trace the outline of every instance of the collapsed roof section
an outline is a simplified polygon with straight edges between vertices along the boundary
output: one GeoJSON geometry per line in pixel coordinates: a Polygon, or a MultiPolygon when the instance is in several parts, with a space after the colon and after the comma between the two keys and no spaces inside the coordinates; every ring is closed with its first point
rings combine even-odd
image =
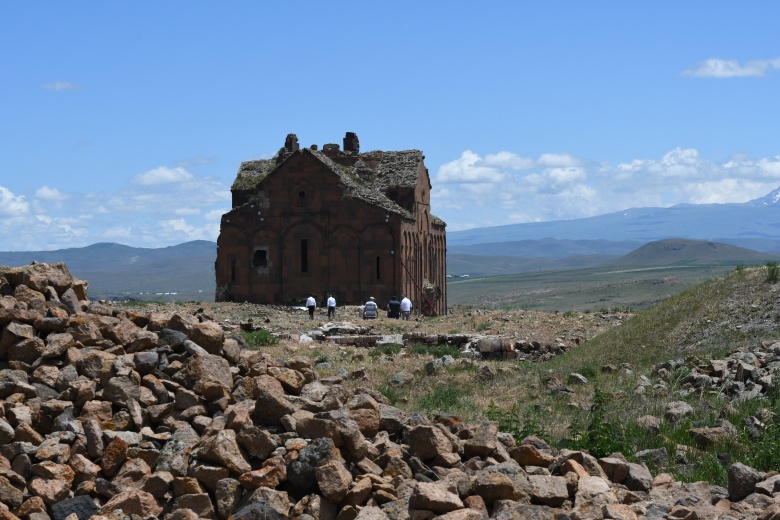
{"type": "MultiPolygon", "coordinates": [[[[422,169],[429,190],[430,181],[423,163],[424,156],[420,150],[390,151],[372,151],[360,154],[357,136],[349,131],[344,139],[344,151],[336,144],[326,144],[321,151],[316,145],[300,149],[296,134],[288,134],[285,143],[273,159],[254,160],[241,163],[235,180],[231,188],[234,208],[250,202],[261,189],[263,180],[272,172],[295,154],[310,154],[338,176],[345,189],[344,196],[364,201],[408,218],[414,218],[413,194],[422,169]]],[[[441,220],[431,215],[433,219],[444,224],[441,220]]]]}

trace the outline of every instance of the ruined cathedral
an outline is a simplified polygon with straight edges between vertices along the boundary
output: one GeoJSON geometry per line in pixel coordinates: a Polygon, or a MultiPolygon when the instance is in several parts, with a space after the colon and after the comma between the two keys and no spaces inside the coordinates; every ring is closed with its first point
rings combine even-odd
{"type": "Polygon", "coordinates": [[[299,304],[313,294],[321,307],[328,294],[333,294],[339,305],[357,305],[373,296],[381,308],[394,296],[406,295],[413,301],[413,312],[434,315],[446,314],[446,224],[431,213],[430,202],[431,185],[423,154],[420,150],[360,152],[357,134],[347,132],[341,148],[338,144],[300,148],[296,134],[288,134],[284,145],[273,159],[242,162],[232,188],[232,209],[222,216],[216,263],[216,301],[232,301],[271,304],[299,304]]]}

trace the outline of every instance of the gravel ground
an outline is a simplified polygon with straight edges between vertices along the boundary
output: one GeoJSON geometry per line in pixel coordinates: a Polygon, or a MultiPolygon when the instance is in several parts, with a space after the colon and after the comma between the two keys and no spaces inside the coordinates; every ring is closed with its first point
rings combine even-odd
{"type": "MultiPolygon", "coordinates": [[[[369,327],[369,334],[393,334],[409,332],[420,332],[428,334],[469,334],[498,335],[548,344],[557,341],[566,342],[588,340],[614,326],[621,324],[630,316],[626,313],[573,313],[559,314],[517,310],[484,310],[461,307],[451,307],[449,315],[436,317],[415,316],[409,321],[390,319],[381,315],[376,321],[359,319],[357,307],[339,307],[337,311],[335,322],[369,327]]],[[[328,323],[326,309],[318,308],[314,321],[310,321],[306,309],[244,303],[224,303],[203,302],[199,303],[152,303],[143,305],[138,311],[171,311],[197,314],[201,313],[227,326],[251,322],[255,328],[262,328],[277,334],[295,334],[318,328],[328,323]]]]}

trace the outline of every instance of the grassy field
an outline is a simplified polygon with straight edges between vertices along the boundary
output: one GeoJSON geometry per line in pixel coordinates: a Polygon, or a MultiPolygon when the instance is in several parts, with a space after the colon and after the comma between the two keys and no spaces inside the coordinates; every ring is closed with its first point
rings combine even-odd
{"type": "Polygon", "coordinates": [[[575,310],[583,312],[610,309],[644,309],[709,279],[733,270],[735,266],[709,265],[673,265],[657,267],[619,268],[604,267],[531,273],[487,277],[453,278],[447,283],[448,305],[463,305],[481,308],[517,308],[550,312],[563,312],[575,310]]]}

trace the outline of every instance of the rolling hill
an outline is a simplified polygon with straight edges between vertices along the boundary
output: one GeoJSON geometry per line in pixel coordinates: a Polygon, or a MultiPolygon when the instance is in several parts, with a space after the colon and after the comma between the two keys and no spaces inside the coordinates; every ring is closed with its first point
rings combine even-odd
{"type": "Polygon", "coordinates": [[[606,308],[635,309],[647,308],[706,280],[733,270],[740,265],[760,265],[780,260],[780,256],[753,251],[726,244],[680,239],[669,239],[649,243],[628,254],[597,266],[559,270],[545,269],[492,276],[462,278],[454,276],[448,284],[448,304],[482,308],[520,308],[551,312],[572,310],[593,311],[606,308]]]}
{"type": "Polygon", "coordinates": [[[706,265],[713,266],[720,265],[727,266],[764,264],[768,262],[780,260],[780,256],[751,250],[728,244],[698,240],[678,239],[668,239],[651,242],[607,264],[616,267],[644,267],[657,266],[706,265]]]}

